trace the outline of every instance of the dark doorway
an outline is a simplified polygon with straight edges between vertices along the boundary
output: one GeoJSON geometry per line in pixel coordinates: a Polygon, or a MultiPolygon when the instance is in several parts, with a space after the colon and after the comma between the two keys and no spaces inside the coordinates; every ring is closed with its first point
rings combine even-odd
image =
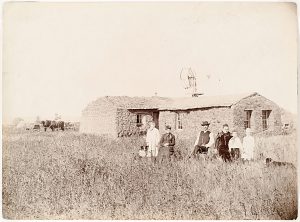
{"type": "Polygon", "coordinates": [[[155,126],[158,130],[159,128],[159,112],[153,112],[153,120],[155,124],[155,126]]]}

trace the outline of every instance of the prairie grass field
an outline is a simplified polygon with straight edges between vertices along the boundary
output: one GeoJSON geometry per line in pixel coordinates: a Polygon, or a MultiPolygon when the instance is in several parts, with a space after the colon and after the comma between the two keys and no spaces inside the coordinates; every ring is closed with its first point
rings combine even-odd
{"type": "MultiPolygon", "coordinates": [[[[225,163],[218,160],[212,160],[206,161],[186,158],[193,141],[177,141],[176,148],[183,158],[174,161],[157,164],[137,157],[138,150],[142,142],[142,138],[122,138],[114,140],[98,136],[80,134],[74,131],[59,132],[27,131],[19,131],[3,128],[3,163],[2,193],[3,197],[3,216],[8,219],[200,219],[297,219],[297,173],[295,167],[287,166],[266,166],[263,160],[246,163],[237,162],[225,163]]],[[[292,134],[257,139],[258,149],[266,155],[273,155],[272,158],[279,161],[288,161],[296,164],[296,135],[292,134]],[[281,146],[285,149],[283,158],[280,150],[281,146]]]]}

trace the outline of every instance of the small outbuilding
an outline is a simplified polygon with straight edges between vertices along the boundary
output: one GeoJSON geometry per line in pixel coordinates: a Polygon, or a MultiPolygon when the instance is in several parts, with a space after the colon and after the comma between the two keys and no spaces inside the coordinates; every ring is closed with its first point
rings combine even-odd
{"type": "Polygon", "coordinates": [[[210,130],[216,134],[222,129],[222,125],[227,123],[231,129],[237,130],[242,137],[246,128],[251,128],[255,134],[261,133],[274,134],[280,133],[282,128],[280,107],[275,103],[257,93],[215,96],[207,96],[203,95],[196,97],[170,98],[162,97],[142,97],[110,96],[102,97],[90,103],[82,112],[80,124],[80,132],[102,135],[108,135],[116,138],[126,136],[139,135],[146,131],[149,120],[153,120],[162,134],[166,124],[171,125],[173,133],[182,138],[194,138],[196,134],[201,128],[202,121],[206,121],[210,122],[210,130]]]}

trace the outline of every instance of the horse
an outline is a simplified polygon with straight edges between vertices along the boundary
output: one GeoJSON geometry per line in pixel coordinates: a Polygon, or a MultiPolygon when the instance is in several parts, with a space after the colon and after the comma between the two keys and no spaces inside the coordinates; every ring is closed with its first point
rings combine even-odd
{"type": "Polygon", "coordinates": [[[50,127],[52,130],[53,132],[56,128],[57,130],[61,129],[63,132],[65,128],[65,124],[64,121],[51,121],[51,123],[50,127]]]}
{"type": "Polygon", "coordinates": [[[65,128],[65,126],[64,121],[58,121],[44,120],[46,121],[41,121],[41,123],[43,126],[46,133],[47,128],[50,128],[53,132],[55,129],[59,130],[60,128],[63,132],[65,128]]]}
{"type": "Polygon", "coordinates": [[[41,121],[42,126],[43,125],[44,129],[45,133],[48,127],[49,129],[51,125],[51,121],[49,120],[44,120],[46,121],[41,121]]]}

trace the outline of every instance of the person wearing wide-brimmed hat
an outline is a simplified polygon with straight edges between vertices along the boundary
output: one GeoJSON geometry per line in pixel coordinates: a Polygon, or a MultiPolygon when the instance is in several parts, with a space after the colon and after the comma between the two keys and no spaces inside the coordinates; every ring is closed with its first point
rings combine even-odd
{"type": "Polygon", "coordinates": [[[158,160],[160,163],[165,159],[171,160],[171,157],[172,159],[174,155],[175,137],[171,132],[171,126],[167,125],[165,127],[166,133],[161,136],[160,143],[159,142],[160,147],[158,153],[158,160]]]}
{"type": "Polygon", "coordinates": [[[202,153],[207,154],[207,153],[209,149],[214,143],[214,138],[213,133],[208,130],[210,123],[207,122],[209,121],[205,121],[201,124],[203,128],[203,129],[198,135],[194,145],[194,149],[192,153],[193,156],[195,156],[199,153],[202,153]]]}

